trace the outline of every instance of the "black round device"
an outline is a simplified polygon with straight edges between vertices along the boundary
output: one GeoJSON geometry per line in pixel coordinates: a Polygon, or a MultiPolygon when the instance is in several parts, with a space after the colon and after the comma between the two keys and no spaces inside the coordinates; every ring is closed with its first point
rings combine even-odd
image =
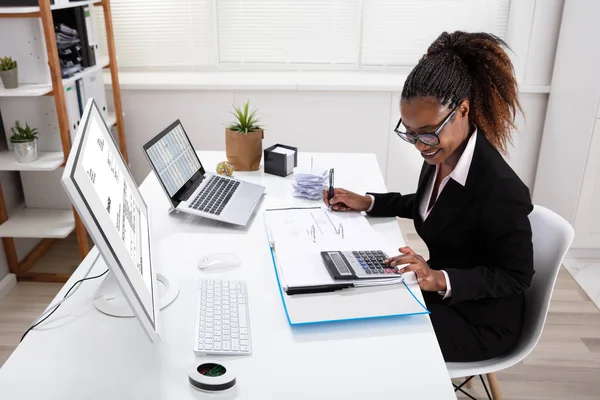
{"type": "Polygon", "coordinates": [[[198,366],[195,370],[191,370],[188,374],[190,384],[199,390],[210,391],[221,391],[229,389],[235,385],[236,379],[234,375],[223,365],[215,362],[207,362],[198,366]]]}

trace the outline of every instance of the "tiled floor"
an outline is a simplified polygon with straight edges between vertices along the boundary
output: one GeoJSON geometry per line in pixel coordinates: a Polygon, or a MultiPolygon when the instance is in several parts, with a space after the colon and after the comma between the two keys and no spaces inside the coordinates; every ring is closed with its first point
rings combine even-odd
{"type": "Polygon", "coordinates": [[[565,259],[563,263],[565,267],[598,308],[600,308],[600,259],[565,259]]]}

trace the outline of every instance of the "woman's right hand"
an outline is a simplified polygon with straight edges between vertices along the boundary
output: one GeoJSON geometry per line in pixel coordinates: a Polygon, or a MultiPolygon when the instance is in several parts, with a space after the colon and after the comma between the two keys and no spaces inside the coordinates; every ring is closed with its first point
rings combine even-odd
{"type": "Polygon", "coordinates": [[[360,195],[350,191],[340,188],[335,188],[333,197],[329,202],[328,197],[328,190],[323,190],[323,200],[327,206],[331,206],[334,211],[366,211],[371,205],[371,197],[367,195],[360,195]]]}

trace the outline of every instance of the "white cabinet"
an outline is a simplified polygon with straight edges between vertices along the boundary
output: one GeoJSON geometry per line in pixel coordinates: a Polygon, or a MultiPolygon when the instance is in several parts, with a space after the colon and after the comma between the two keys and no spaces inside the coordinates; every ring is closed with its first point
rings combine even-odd
{"type": "Polygon", "coordinates": [[[578,248],[587,248],[600,249],[600,119],[597,119],[595,125],[587,159],[584,175],[575,218],[575,235],[573,247],[578,248]]]}
{"type": "Polygon", "coordinates": [[[600,252],[600,112],[599,105],[600,97],[600,47],[595,44],[596,38],[600,36],[600,25],[597,17],[600,13],[600,1],[587,2],[583,8],[578,0],[566,0],[564,8],[548,106],[533,195],[534,203],[549,208],[563,217],[575,227],[575,236],[570,257],[596,258],[600,252]]]}

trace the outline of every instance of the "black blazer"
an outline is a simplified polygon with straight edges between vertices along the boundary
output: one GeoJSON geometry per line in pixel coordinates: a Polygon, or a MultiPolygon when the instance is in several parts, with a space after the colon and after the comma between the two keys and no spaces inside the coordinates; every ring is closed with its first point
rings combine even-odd
{"type": "MultiPolygon", "coordinates": [[[[427,245],[430,253],[428,263],[432,269],[447,271],[452,289],[451,297],[443,302],[453,307],[474,325],[501,325],[512,331],[521,329],[524,306],[524,290],[530,286],[533,273],[533,252],[531,228],[528,215],[533,209],[528,189],[479,129],[474,152],[465,187],[450,178],[426,220],[422,220],[419,213],[419,206],[428,183],[436,167],[423,163],[416,194],[402,195],[398,193],[372,194],[376,200],[370,216],[396,216],[413,219],[417,232],[427,245]]],[[[437,293],[424,293],[430,298],[434,295],[440,297],[437,293]]]]}

